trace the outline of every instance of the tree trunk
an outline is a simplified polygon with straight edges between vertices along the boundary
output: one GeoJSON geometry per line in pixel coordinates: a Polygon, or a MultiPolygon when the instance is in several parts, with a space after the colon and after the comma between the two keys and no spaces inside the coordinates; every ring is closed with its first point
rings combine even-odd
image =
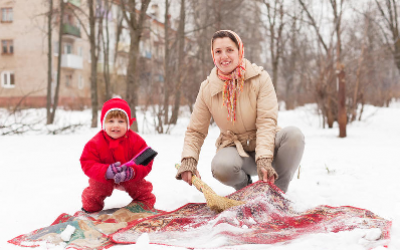
{"type": "Polygon", "coordinates": [[[277,94],[278,92],[277,88],[278,72],[278,66],[279,62],[277,58],[276,60],[273,61],[272,66],[272,81],[274,88],[276,92],[277,94]]]}
{"type": "Polygon", "coordinates": [[[358,121],[361,121],[364,109],[365,102],[364,97],[364,95],[362,91],[360,94],[360,99],[361,107],[360,112],[358,117],[358,121]]]}
{"type": "Polygon", "coordinates": [[[91,98],[92,114],[91,127],[93,128],[97,127],[98,123],[98,101],[97,78],[97,66],[96,43],[95,31],[96,25],[96,19],[93,0],[88,0],[89,10],[89,23],[90,29],[89,38],[90,44],[91,66],[91,80],[90,78],[91,86],[91,98]]]}
{"type": "Polygon", "coordinates": [[[339,87],[338,94],[338,113],[339,133],[339,138],[343,138],[347,136],[346,129],[347,123],[347,119],[346,102],[345,104],[346,98],[346,94],[345,73],[343,69],[344,68],[342,68],[337,76],[338,78],[338,83],[339,87]]]}
{"type": "Polygon", "coordinates": [[[296,98],[295,99],[294,82],[294,76],[296,68],[297,54],[297,33],[296,29],[297,23],[297,19],[295,18],[294,17],[293,22],[291,28],[290,44],[290,48],[289,50],[291,51],[287,60],[289,60],[287,63],[288,67],[287,72],[283,73],[286,75],[286,78],[285,104],[286,110],[291,110],[295,108],[296,98]]]}
{"type": "Polygon", "coordinates": [[[176,81],[175,90],[175,100],[170,121],[170,124],[175,124],[177,123],[180,105],[181,91],[181,87],[183,79],[184,56],[185,36],[184,32],[185,26],[185,0],[181,0],[180,19],[178,30],[178,68],[178,77],[176,81]]]}
{"type": "MultiPolygon", "coordinates": [[[[126,3],[121,0],[121,5],[125,21],[127,21],[130,32],[130,37],[131,41],[129,55],[127,81],[127,101],[131,109],[131,117],[136,119],[136,107],[138,103],[138,94],[139,86],[138,82],[139,78],[137,70],[137,61],[139,57],[139,45],[142,35],[146,14],[149,4],[150,0],[141,0],[141,8],[139,14],[139,18],[137,18],[136,11],[136,0],[130,0],[126,3]],[[127,11],[129,11],[130,15],[128,18],[127,11]]],[[[131,129],[138,132],[138,125],[136,120],[132,123],[131,129]]]]}
{"type": "Polygon", "coordinates": [[[283,44],[282,41],[282,36],[283,28],[285,24],[283,20],[284,15],[283,4],[281,1],[275,0],[272,7],[270,1],[263,1],[267,9],[267,17],[269,26],[270,46],[270,51],[272,63],[272,82],[274,87],[277,93],[277,86],[279,65],[279,61],[281,58],[281,53],[283,44]]]}
{"type": "Polygon", "coordinates": [[[398,32],[396,32],[397,38],[394,44],[394,57],[395,63],[400,73],[400,38],[398,34],[398,32]]]}
{"type": "Polygon", "coordinates": [[[164,119],[164,123],[167,124],[168,123],[169,115],[169,108],[170,86],[170,59],[169,28],[169,4],[170,6],[169,0],[165,0],[165,15],[164,32],[165,36],[164,38],[165,44],[164,73],[164,100],[163,107],[164,119]]]}
{"type": "Polygon", "coordinates": [[[332,109],[333,109],[332,104],[333,106],[332,101],[330,97],[325,97],[323,101],[326,101],[327,105],[326,106],[326,112],[325,110],[326,116],[326,120],[328,127],[329,128],[333,128],[334,120],[335,122],[335,117],[334,117],[332,109]]]}
{"type": "Polygon", "coordinates": [[[124,28],[122,23],[123,23],[124,18],[122,17],[121,19],[117,21],[117,27],[116,36],[116,40],[114,49],[115,53],[114,54],[113,62],[114,66],[116,64],[116,60],[118,55],[119,48],[118,47],[123,28],[124,28]]]}
{"type": "Polygon", "coordinates": [[[105,11],[106,9],[105,18],[105,28],[106,36],[102,35],[103,45],[104,60],[103,65],[103,73],[105,85],[105,99],[108,100],[111,98],[110,75],[110,67],[109,62],[110,64],[109,56],[110,52],[110,48],[109,27],[109,23],[108,16],[111,10],[109,6],[108,0],[105,0],[105,11]]]}
{"type": "MultiPolygon", "coordinates": [[[[364,37],[361,49],[361,54],[358,61],[358,67],[356,73],[356,80],[353,95],[353,100],[351,108],[351,122],[355,121],[357,116],[357,107],[358,99],[357,101],[359,87],[360,83],[361,74],[361,70],[364,58],[365,44],[366,31],[365,33],[364,31],[364,37]]],[[[365,32],[367,29],[368,28],[365,28],[365,32]]]]}
{"type": "MultiPolygon", "coordinates": [[[[138,98],[138,94],[137,94],[139,86],[138,81],[137,63],[139,51],[139,43],[138,38],[135,32],[131,30],[131,40],[129,56],[127,80],[127,101],[131,109],[131,117],[136,119],[136,109],[138,98]]],[[[138,126],[137,121],[134,121],[131,127],[132,130],[138,132],[138,126]]]]}
{"type": "MultiPolygon", "coordinates": [[[[333,0],[332,3],[333,12],[335,18],[334,19],[336,25],[335,29],[337,41],[336,46],[336,68],[338,88],[338,116],[337,118],[339,126],[339,138],[343,138],[347,136],[346,130],[347,122],[346,97],[346,88],[345,77],[344,66],[341,62],[341,20],[342,6],[339,13],[337,1],[333,0]]],[[[342,0],[339,2],[341,7],[343,3],[342,0]]]]}
{"type": "Polygon", "coordinates": [[[47,93],[46,114],[47,120],[46,124],[51,124],[51,119],[52,89],[52,58],[53,54],[52,45],[52,28],[53,8],[53,0],[49,0],[49,4],[48,23],[48,64],[47,85],[47,93]]]}
{"type": "Polygon", "coordinates": [[[62,44],[63,26],[64,12],[64,8],[65,8],[63,0],[60,0],[60,13],[59,34],[59,42],[57,68],[57,79],[53,104],[53,106],[52,110],[50,114],[50,119],[48,124],[53,124],[55,117],[55,113],[57,109],[58,103],[59,93],[61,74],[61,68],[62,48],[62,44]]]}

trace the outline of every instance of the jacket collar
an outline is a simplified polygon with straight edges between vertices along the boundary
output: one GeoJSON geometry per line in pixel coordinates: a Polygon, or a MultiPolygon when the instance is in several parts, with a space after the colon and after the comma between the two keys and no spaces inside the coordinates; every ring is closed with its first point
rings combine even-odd
{"type": "MultiPolygon", "coordinates": [[[[224,81],[218,78],[217,73],[217,69],[218,68],[214,67],[211,72],[208,78],[208,79],[210,83],[211,96],[213,96],[223,91],[224,85],[224,81]]],[[[251,62],[244,58],[245,62],[245,70],[246,68],[244,79],[245,81],[256,76],[260,74],[262,70],[262,68],[250,63],[251,62]]]]}

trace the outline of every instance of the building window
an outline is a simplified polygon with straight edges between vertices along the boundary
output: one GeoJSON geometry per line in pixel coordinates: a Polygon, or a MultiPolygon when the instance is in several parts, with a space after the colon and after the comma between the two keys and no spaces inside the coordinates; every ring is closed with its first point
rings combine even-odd
{"type": "Polygon", "coordinates": [[[1,41],[2,47],[2,53],[5,54],[13,54],[14,52],[13,44],[13,40],[3,40],[1,41]]]}
{"type": "Polygon", "coordinates": [[[65,83],[67,87],[70,87],[72,83],[72,75],[66,75],[65,81],[67,81],[65,83]]]}
{"type": "Polygon", "coordinates": [[[54,41],[53,51],[55,56],[58,56],[59,44],[60,43],[56,41],[55,43],[54,41]]]}
{"type": "Polygon", "coordinates": [[[72,44],[68,43],[64,43],[64,54],[72,54],[72,44]]]}
{"type": "Polygon", "coordinates": [[[83,57],[83,51],[82,47],[78,47],[78,55],[81,57],[83,57]]]}
{"type": "Polygon", "coordinates": [[[1,22],[12,22],[13,20],[13,9],[11,8],[2,8],[1,11],[1,22]]]}
{"type": "Polygon", "coordinates": [[[83,89],[84,85],[84,81],[82,75],[79,75],[78,78],[78,87],[79,89],[83,89]]]}
{"type": "Polygon", "coordinates": [[[14,88],[15,86],[15,76],[13,72],[5,71],[3,72],[2,72],[0,76],[1,78],[1,86],[5,88],[14,88]]]}

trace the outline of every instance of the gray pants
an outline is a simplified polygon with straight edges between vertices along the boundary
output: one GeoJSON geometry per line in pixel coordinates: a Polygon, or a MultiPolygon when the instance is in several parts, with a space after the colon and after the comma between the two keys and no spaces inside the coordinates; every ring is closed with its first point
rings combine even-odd
{"type": "MultiPolygon", "coordinates": [[[[274,158],[272,164],[273,167],[279,176],[275,183],[283,192],[287,192],[289,184],[293,177],[298,167],[303,155],[305,144],[303,133],[296,127],[291,126],[282,129],[276,134],[275,139],[274,158]]],[[[250,157],[241,157],[238,153],[235,147],[228,147],[219,150],[213,159],[211,165],[213,177],[215,178],[225,185],[231,186],[237,190],[241,189],[247,185],[248,179],[247,175],[257,175],[257,169],[255,159],[255,152],[247,152],[250,157]]]]}

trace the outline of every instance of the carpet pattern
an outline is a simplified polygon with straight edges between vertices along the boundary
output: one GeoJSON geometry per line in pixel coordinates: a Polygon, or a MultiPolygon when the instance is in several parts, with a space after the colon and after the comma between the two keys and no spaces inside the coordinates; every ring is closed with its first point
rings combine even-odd
{"type": "Polygon", "coordinates": [[[112,240],[116,243],[130,244],[135,243],[138,237],[144,232],[148,233],[150,243],[191,248],[228,247],[250,244],[264,244],[287,243],[292,240],[308,234],[336,232],[358,229],[379,229],[380,234],[373,239],[365,240],[375,246],[377,241],[381,241],[382,245],[386,245],[390,237],[391,222],[382,218],[367,210],[346,206],[339,207],[319,206],[309,210],[300,212],[294,210],[291,203],[279,189],[274,186],[270,187],[267,183],[257,182],[242,189],[227,197],[231,199],[246,201],[245,205],[234,207],[217,214],[209,209],[205,204],[188,204],[174,211],[158,215],[133,224],[111,235],[112,240]]]}
{"type": "Polygon", "coordinates": [[[367,249],[379,246],[387,246],[390,239],[391,222],[367,210],[348,206],[335,207],[325,206],[320,206],[304,211],[296,211],[293,205],[277,187],[258,181],[226,197],[230,199],[247,202],[245,204],[228,209],[219,214],[209,209],[205,203],[189,203],[176,210],[169,212],[146,208],[143,204],[134,202],[123,208],[106,210],[97,213],[87,214],[81,211],[76,212],[73,216],[66,214],[61,214],[51,225],[17,237],[7,242],[20,246],[31,247],[43,246],[43,244],[64,245],[66,249],[89,250],[101,250],[109,248],[117,244],[134,244],[143,233],[147,233],[151,244],[155,244],[193,248],[225,248],[246,249],[247,244],[286,244],[295,239],[308,235],[319,233],[333,233],[357,229],[374,230],[374,237],[365,238],[364,245],[367,249]],[[75,231],[67,242],[60,237],[68,225],[75,227],[75,231]]]}

